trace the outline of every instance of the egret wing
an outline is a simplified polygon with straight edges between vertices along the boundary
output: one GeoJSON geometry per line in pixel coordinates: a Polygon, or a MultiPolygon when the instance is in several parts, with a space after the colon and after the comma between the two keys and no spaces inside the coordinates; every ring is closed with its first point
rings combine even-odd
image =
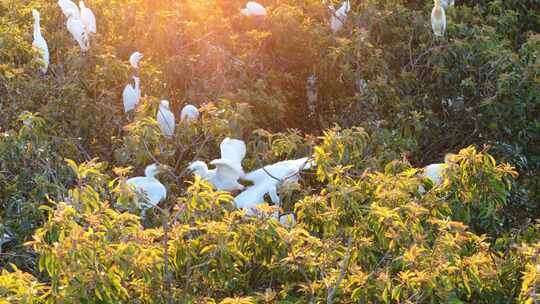
{"type": "Polygon", "coordinates": [[[261,185],[256,185],[248,187],[245,191],[242,192],[238,195],[233,200],[237,207],[242,208],[252,208],[257,205],[265,203],[264,199],[264,195],[268,192],[267,189],[267,185],[263,184],[261,185]]]}
{"type": "Polygon", "coordinates": [[[158,111],[157,118],[158,123],[162,132],[165,136],[171,137],[174,135],[175,129],[175,119],[174,114],[167,109],[160,107],[158,111]]]}
{"type": "Polygon", "coordinates": [[[227,159],[218,159],[211,162],[212,165],[216,166],[216,178],[219,180],[235,182],[245,174],[242,169],[237,167],[236,164],[227,159]]]}
{"type": "Polygon", "coordinates": [[[158,205],[160,201],[164,200],[166,197],[166,188],[161,183],[157,182],[150,182],[152,183],[147,183],[143,184],[141,188],[144,192],[148,199],[148,203],[153,206],[151,207],[158,205]]]}
{"type": "Polygon", "coordinates": [[[137,93],[134,88],[131,84],[127,84],[124,89],[123,94],[123,101],[125,112],[127,112],[133,110],[138,102],[137,93]]]}
{"type": "Polygon", "coordinates": [[[244,140],[232,139],[228,137],[222,141],[220,145],[221,155],[221,159],[227,159],[235,163],[241,167],[241,163],[244,158],[246,154],[246,146],[244,140]]]}
{"type": "Polygon", "coordinates": [[[92,33],[96,33],[96,23],[95,16],[92,11],[88,8],[85,7],[85,8],[81,10],[81,18],[88,31],[92,33]]]}

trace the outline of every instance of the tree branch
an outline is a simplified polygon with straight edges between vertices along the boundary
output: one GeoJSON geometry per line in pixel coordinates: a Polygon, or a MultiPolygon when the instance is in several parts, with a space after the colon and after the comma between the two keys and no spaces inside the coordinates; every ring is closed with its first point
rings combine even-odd
{"type": "Polygon", "coordinates": [[[348,267],[350,258],[351,257],[352,241],[352,235],[348,237],[347,246],[347,250],[340,267],[340,273],[335,285],[328,293],[327,300],[327,304],[332,304],[334,300],[334,297],[341,283],[347,272],[348,267]]]}

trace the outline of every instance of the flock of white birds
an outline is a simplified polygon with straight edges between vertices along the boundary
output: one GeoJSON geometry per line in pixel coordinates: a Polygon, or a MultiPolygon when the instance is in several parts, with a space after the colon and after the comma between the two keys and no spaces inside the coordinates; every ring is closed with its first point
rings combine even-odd
{"type": "MultiPolygon", "coordinates": [[[[209,169],[205,162],[198,160],[191,163],[188,168],[192,172],[212,185],[216,190],[234,192],[241,191],[234,199],[236,207],[246,210],[246,215],[253,215],[257,213],[257,206],[265,203],[265,195],[269,195],[273,203],[279,207],[281,206],[278,190],[282,183],[288,181],[297,181],[302,170],[311,168],[313,164],[308,157],[298,159],[281,161],[250,172],[246,174],[243,169],[242,162],[246,155],[246,146],[244,141],[227,137],[220,143],[221,157],[210,162],[215,168],[209,169]],[[248,181],[252,184],[246,187],[240,183],[241,179],[248,181]]],[[[147,208],[155,207],[167,197],[166,187],[155,177],[163,168],[158,164],[151,164],[145,168],[145,176],[129,178],[126,182],[142,195],[143,201],[140,205],[144,213],[147,208]]],[[[294,216],[289,214],[281,215],[275,212],[275,217],[286,225],[294,221],[294,216]]]]}
{"type": "MultiPolygon", "coordinates": [[[[294,160],[287,160],[266,166],[246,174],[242,166],[242,161],[246,155],[246,146],[243,140],[226,138],[220,143],[221,157],[210,162],[214,168],[210,170],[205,162],[198,160],[191,163],[188,168],[192,172],[213,185],[219,191],[241,192],[233,199],[238,208],[244,209],[248,215],[256,214],[256,206],[264,203],[267,194],[275,205],[281,206],[281,202],[278,192],[279,187],[286,181],[298,181],[300,171],[313,167],[313,162],[307,157],[294,160]],[[246,187],[239,182],[241,180],[249,181],[252,185],[246,187]]],[[[66,27],[83,52],[87,51],[90,47],[90,35],[96,33],[96,19],[91,9],[85,6],[84,2],[80,1],[78,6],[70,0],[59,0],[58,4],[67,20],[66,27]]],[[[151,164],[145,168],[145,176],[129,178],[126,182],[142,195],[143,200],[140,205],[143,210],[143,216],[147,208],[155,207],[167,197],[167,189],[156,177],[162,168],[159,164],[151,164]]],[[[174,138],[176,125],[174,113],[170,110],[169,101],[163,99],[159,105],[156,120],[163,135],[167,138],[174,138]]],[[[446,28],[445,8],[454,5],[454,0],[434,0],[434,6],[431,16],[432,28],[435,36],[443,36],[446,28]]],[[[33,44],[40,52],[42,56],[41,72],[46,73],[49,65],[49,52],[47,43],[41,34],[40,25],[40,15],[38,11],[32,10],[34,21],[33,44]]],[[[126,85],[122,95],[125,114],[136,109],[141,97],[140,78],[133,74],[132,81],[126,85]]],[[[331,13],[330,27],[333,32],[338,32],[346,22],[348,13],[351,9],[350,0],[346,0],[337,10],[332,6],[328,6],[331,13]]],[[[426,167],[424,171],[424,176],[430,178],[436,186],[441,183],[445,164],[433,164],[426,167]]],[[[254,16],[263,17],[267,15],[265,7],[256,2],[251,1],[239,12],[245,16],[254,16]]],[[[200,113],[196,107],[188,104],[181,110],[180,121],[188,122],[198,120],[200,113]]],[[[137,71],[143,54],[135,51],[129,58],[130,65],[137,71]]],[[[290,214],[281,216],[275,215],[285,225],[294,224],[294,215],[290,214]]]]}
{"type": "MultiPolygon", "coordinates": [[[[91,9],[85,6],[84,2],[80,1],[78,7],[72,0],[59,0],[58,4],[67,20],[66,27],[83,52],[87,51],[90,47],[90,35],[96,33],[96,19],[91,9]]],[[[454,6],[454,0],[434,0],[434,6],[431,15],[431,25],[435,36],[443,37],[446,29],[446,17],[445,10],[450,6],[454,6]]],[[[33,8],[32,13],[34,18],[33,45],[41,53],[42,71],[46,74],[50,61],[50,57],[47,43],[41,33],[40,26],[40,15],[38,11],[33,8]]],[[[350,0],[345,0],[337,10],[331,5],[328,6],[330,13],[330,28],[334,33],[340,31],[347,20],[347,15],[351,9],[350,0]]],[[[244,8],[239,11],[243,16],[254,16],[263,17],[267,15],[267,9],[262,5],[254,1],[249,1],[244,8]]],[[[138,95],[140,99],[140,89],[137,84],[137,79],[135,86],[131,86],[125,94],[128,94],[130,102],[125,108],[131,110],[131,105],[138,95]]],[[[136,52],[131,56],[129,61],[134,68],[138,69],[138,63],[142,57],[142,53],[136,52]]]]}

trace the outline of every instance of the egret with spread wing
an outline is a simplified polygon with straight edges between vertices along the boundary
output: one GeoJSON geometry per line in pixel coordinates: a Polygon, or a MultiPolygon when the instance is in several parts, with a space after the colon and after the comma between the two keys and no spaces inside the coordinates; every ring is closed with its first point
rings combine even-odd
{"type": "Polygon", "coordinates": [[[81,20],[84,26],[86,33],[96,33],[96,20],[95,16],[90,8],[86,7],[83,1],[80,1],[79,3],[81,20]]]}
{"type": "Polygon", "coordinates": [[[73,37],[77,42],[83,52],[87,51],[89,48],[89,38],[84,26],[83,22],[79,19],[79,15],[78,11],[75,11],[69,8],[67,12],[68,19],[66,25],[68,30],[73,37]]]}
{"type": "Polygon", "coordinates": [[[281,183],[286,180],[295,181],[299,178],[298,173],[303,170],[311,168],[312,164],[310,160],[307,157],[294,160],[285,160],[253,171],[245,175],[243,179],[250,181],[254,184],[248,188],[233,199],[238,208],[248,209],[248,212],[256,206],[265,202],[264,197],[267,193],[268,194],[273,203],[279,206],[281,203],[278,193],[278,189],[281,183]]]}
{"type": "Polygon", "coordinates": [[[68,11],[71,10],[73,11],[75,15],[73,16],[77,19],[79,19],[79,9],[75,3],[73,1],[69,0],[60,0],[57,2],[66,18],[70,18],[69,17],[68,11]]]}
{"type": "Polygon", "coordinates": [[[334,33],[339,31],[343,26],[346,21],[347,17],[347,14],[350,10],[350,4],[349,0],[346,0],[338,10],[336,11],[334,7],[333,6],[329,6],[331,13],[330,27],[334,33]]]}
{"type": "Polygon", "coordinates": [[[209,170],[207,164],[202,161],[196,161],[189,165],[189,169],[202,178],[213,184],[216,189],[222,191],[234,191],[244,189],[244,186],[238,183],[238,179],[245,175],[241,163],[246,154],[246,147],[244,141],[236,139],[231,139],[227,137],[220,143],[221,157],[222,158],[211,161],[210,164],[214,165],[215,169],[209,170]]]}

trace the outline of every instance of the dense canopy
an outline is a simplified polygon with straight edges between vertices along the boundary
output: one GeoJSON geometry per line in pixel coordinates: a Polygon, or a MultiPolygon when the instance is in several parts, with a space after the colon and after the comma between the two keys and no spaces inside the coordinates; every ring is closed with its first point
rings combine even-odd
{"type": "Polygon", "coordinates": [[[261,0],[256,3],[243,0],[89,0],[73,5],[63,0],[0,0],[0,303],[536,303],[540,302],[540,8],[539,0],[461,0],[436,2],[444,12],[444,34],[433,33],[433,0],[261,0]],[[246,142],[231,192],[216,190],[212,183],[188,169],[193,162],[221,159],[220,143],[227,138],[246,142]],[[156,163],[151,182],[160,189],[157,206],[140,203],[146,196],[128,179],[145,176],[145,168],[156,163]],[[308,157],[308,164],[272,177],[271,164],[308,157]],[[265,183],[242,178],[243,171],[263,175],[265,183]],[[238,209],[240,198],[245,205],[259,204],[256,212],[238,209]]]}

